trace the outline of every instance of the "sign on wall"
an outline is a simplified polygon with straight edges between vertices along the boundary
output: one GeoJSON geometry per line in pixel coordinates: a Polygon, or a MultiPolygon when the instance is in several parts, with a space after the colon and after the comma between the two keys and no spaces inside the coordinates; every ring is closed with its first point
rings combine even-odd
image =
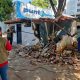
{"type": "Polygon", "coordinates": [[[17,1],[16,4],[15,8],[16,6],[16,11],[15,15],[16,13],[16,18],[54,18],[54,14],[52,10],[50,9],[43,9],[32,5],[28,3],[26,4],[19,1],[17,1]]]}

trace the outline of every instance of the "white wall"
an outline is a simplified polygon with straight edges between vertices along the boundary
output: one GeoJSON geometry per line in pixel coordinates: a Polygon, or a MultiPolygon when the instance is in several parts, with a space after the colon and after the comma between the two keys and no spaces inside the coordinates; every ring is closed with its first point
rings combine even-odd
{"type": "Polygon", "coordinates": [[[22,26],[22,31],[25,31],[23,32],[22,33],[22,44],[25,45],[33,45],[37,43],[38,41],[38,40],[34,35],[34,31],[33,33],[32,27],[26,27],[22,26]],[[30,33],[25,33],[28,32],[30,33]]]}
{"type": "Polygon", "coordinates": [[[67,0],[66,9],[66,14],[71,15],[80,15],[80,0],[67,0]]]}
{"type": "Polygon", "coordinates": [[[7,31],[8,26],[5,24],[3,23],[5,22],[0,22],[0,27],[2,28],[2,32],[3,34],[6,30],[7,31]]]}
{"type": "Polygon", "coordinates": [[[66,14],[71,15],[75,15],[77,12],[77,0],[68,0],[67,4],[66,5],[66,14]]]}
{"type": "MultiPolygon", "coordinates": [[[[22,28],[21,26],[23,32],[22,33],[22,44],[25,45],[35,45],[38,41],[38,39],[34,36],[33,32],[32,27],[24,27],[24,24],[22,24],[22,28]],[[30,33],[27,33],[28,32],[30,33]],[[33,34],[30,34],[31,33],[33,34]]],[[[14,33],[13,38],[13,42],[16,43],[17,43],[17,33],[14,33]]],[[[15,29],[16,31],[16,26],[15,29]]]]}

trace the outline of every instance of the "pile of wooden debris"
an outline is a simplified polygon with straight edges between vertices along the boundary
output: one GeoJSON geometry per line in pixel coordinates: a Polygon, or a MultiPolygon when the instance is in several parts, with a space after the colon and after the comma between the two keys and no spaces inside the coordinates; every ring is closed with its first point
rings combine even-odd
{"type": "Polygon", "coordinates": [[[75,50],[71,49],[73,50],[64,50],[64,52],[59,52],[59,58],[60,59],[56,60],[56,54],[54,41],[53,43],[49,43],[48,45],[43,48],[40,44],[37,44],[33,46],[29,46],[17,45],[14,47],[15,53],[22,57],[26,57],[24,58],[29,57],[31,57],[37,59],[38,62],[42,62],[51,63],[59,63],[64,64],[62,63],[68,64],[66,63],[73,64],[73,60],[75,56],[73,55],[78,53],[75,51],[76,52],[72,52],[75,50]],[[75,54],[72,54],[73,53],[75,54]]]}

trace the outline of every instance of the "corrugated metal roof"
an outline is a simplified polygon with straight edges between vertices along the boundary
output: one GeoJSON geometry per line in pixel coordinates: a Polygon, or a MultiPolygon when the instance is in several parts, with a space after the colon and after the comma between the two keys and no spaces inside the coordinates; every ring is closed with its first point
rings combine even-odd
{"type": "Polygon", "coordinates": [[[17,19],[4,21],[5,24],[13,24],[17,23],[30,22],[30,21],[35,22],[50,22],[54,23],[55,21],[59,21],[59,20],[63,21],[69,19],[73,19],[74,17],[69,16],[65,16],[63,15],[55,19],[45,18],[34,19],[30,20],[32,19],[17,19]]]}

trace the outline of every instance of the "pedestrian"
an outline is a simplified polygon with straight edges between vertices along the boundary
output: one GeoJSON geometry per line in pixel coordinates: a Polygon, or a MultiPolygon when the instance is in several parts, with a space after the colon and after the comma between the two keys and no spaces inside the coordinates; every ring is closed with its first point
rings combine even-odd
{"type": "Polygon", "coordinates": [[[78,52],[80,52],[80,38],[79,36],[77,40],[78,42],[78,52]]]}
{"type": "Polygon", "coordinates": [[[0,26],[0,75],[2,80],[8,80],[8,72],[7,74],[8,68],[8,53],[9,55],[8,50],[9,52],[12,48],[12,47],[8,41],[7,39],[6,41],[6,39],[2,37],[2,31],[0,26]]]}
{"type": "Polygon", "coordinates": [[[78,47],[78,52],[80,52],[80,26],[77,26],[77,36],[76,34],[78,44],[77,49],[78,47]]]}
{"type": "Polygon", "coordinates": [[[13,39],[13,30],[11,26],[7,31],[7,38],[10,42],[11,46],[12,45],[13,39]]]}

